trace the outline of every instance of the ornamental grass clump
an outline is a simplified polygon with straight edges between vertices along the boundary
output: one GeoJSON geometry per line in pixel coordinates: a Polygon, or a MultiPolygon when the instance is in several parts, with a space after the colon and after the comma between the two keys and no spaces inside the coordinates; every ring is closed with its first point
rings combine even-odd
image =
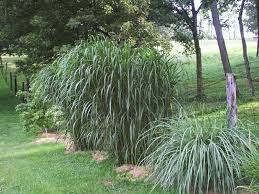
{"type": "Polygon", "coordinates": [[[69,52],[56,60],[53,65],[46,68],[41,71],[34,82],[34,86],[44,95],[46,100],[50,100],[51,102],[60,106],[65,110],[68,130],[72,136],[78,149],[99,149],[106,150],[115,155],[119,163],[134,163],[141,157],[147,146],[145,141],[137,148],[135,146],[140,135],[148,128],[150,122],[160,118],[166,117],[172,113],[171,102],[173,98],[173,90],[178,78],[178,74],[177,65],[165,55],[160,53],[154,49],[145,47],[137,48],[133,48],[129,44],[119,45],[110,40],[102,38],[91,38],[91,40],[79,44],[69,52]]]}
{"type": "Polygon", "coordinates": [[[253,147],[250,143],[249,138],[249,133],[241,128],[228,129],[218,120],[209,123],[208,119],[201,119],[182,117],[181,118],[169,120],[158,124],[143,135],[145,140],[150,133],[154,138],[154,133],[156,137],[152,140],[148,149],[149,153],[144,160],[144,164],[153,167],[153,172],[150,178],[157,184],[167,189],[171,187],[176,188],[180,194],[201,194],[213,191],[216,193],[227,194],[232,194],[236,193],[236,181],[240,174],[240,167],[246,157],[250,155],[253,147]]]}

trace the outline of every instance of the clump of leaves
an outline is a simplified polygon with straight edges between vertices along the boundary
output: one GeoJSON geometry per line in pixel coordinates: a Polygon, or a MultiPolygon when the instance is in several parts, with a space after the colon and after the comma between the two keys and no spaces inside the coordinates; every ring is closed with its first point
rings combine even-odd
{"type": "Polygon", "coordinates": [[[64,114],[61,109],[60,107],[51,105],[50,103],[43,102],[42,98],[41,98],[39,93],[33,91],[29,92],[20,92],[17,94],[25,99],[27,101],[16,106],[16,110],[19,114],[21,118],[23,125],[24,129],[28,132],[32,132],[51,131],[60,129],[63,126],[64,122],[64,114]]]}
{"type": "Polygon", "coordinates": [[[166,117],[171,114],[171,102],[173,94],[173,88],[178,79],[178,73],[177,66],[167,55],[161,54],[153,48],[142,47],[138,48],[134,48],[129,44],[124,44],[119,46],[114,42],[110,40],[102,38],[92,38],[90,41],[80,43],[68,53],[56,60],[53,65],[42,70],[34,83],[34,87],[47,99],[63,108],[66,114],[68,129],[73,138],[78,149],[89,149],[108,150],[115,155],[119,163],[135,163],[137,159],[141,156],[147,145],[144,143],[136,149],[135,147],[138,138],[147,128],[150,122],[162,117],[166,117]]]}
{"type": "Polygon", "coordinates": [[[240,168],[244,158],[250,155],[253,148],[249,141],[249,133],[240,128],[227,129],[226,125],[216,119],[213,123],[204,118],[188,118],[184,116],[179,118],[161,122],[144,135],[145,136],[156,134],[151,142],[148,151],[151,151],[144,160],[144,163],[154,168],[151,178],[157,185],[161,185],[165,188],[176,187],[179,193],[187,194],[194,193],[200,194],[212,191],[224,194],[236,193],[236,178],[240,176],[240,168]]]}

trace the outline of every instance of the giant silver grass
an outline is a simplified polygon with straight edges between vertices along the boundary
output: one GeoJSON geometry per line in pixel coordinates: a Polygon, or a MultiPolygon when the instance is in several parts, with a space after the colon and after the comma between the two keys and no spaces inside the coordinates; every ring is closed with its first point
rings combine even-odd
{"type": "Polygon", "coordinates": [[[177,67],[168,56],[159,53],[155,50],[150,48],[133,48],[128,44],[119,46],[112,41],[101,38],[93,38],[86,42],[82,42],[69,52],[55,61],[53,65],[42,70],[37,77],[34,83],[34,88],[40,91],[45,98],[63,107],[65,111],[67,120],[68,128],[73,138],[78,149],[107,149],[116,156],[119,163],[135,163],[142,155],[147,146],[144,141],[136,150],[136,144],[139,137],[149,126],[150,122],[160,118],[166,117],[172,113],[171,104],[173,93],[173,88],[178,78],[177,67]]]}
{"type": "Polygon", "coordinates": [[[152,140],[147,150],[148,154],[143,161],[145,165],[153,167],[153,172],[150,178],[157,184],[165,188],[175,187],[180,194],[202,194],[211,191],[223,194],[232,194],[236,193],[236,178],[240,176],[240,167],[244,158],[250,155],[253,151],[253,147],[250,143],[249,138],[249,132],[241,128],[227,129],[221,121],[216,119],[213,123],[206,118],[190,118],[184,116],[176,119],[160,122],[148,131],[144,132],[143,139],[149,139],[150,133],[152,140]]]}

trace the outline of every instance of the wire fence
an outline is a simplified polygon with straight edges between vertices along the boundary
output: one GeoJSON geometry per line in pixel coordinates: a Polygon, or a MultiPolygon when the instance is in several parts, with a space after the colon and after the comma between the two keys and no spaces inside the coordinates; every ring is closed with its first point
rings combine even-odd
{"type": "MultiPolygon", "coordinates": [[[[0,64],[0,71],[2,75],[2,76],[9,88],[11,92],[15,95],[17,95],[18,91],[29,91],[30,85],[30,83],[28,79],[26,79],[24,75],[18,72],[16,68],[11,68],[9,63],[5,62],[7,63],[4,63],[0,64]]],[[[25,101],[24,97],[22,100],[25,101]]]]}

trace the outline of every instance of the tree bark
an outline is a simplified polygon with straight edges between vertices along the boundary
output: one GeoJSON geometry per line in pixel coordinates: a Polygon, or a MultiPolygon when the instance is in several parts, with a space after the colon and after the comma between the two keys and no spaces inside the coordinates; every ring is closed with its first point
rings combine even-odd
{"type": "Polygon", "coordinates": [[[192,28],[191,28],[193,36],[194,43],[196,56],[196,67],[197,85],[197,98],[200,99],[204,96],[203,80],[202,63],[202,57],[200,45],[199,39],[198,26],[198,18],[197,16],[199,12],[200,8],[199,7],[197,11],[196,9],[194,0],[191,1],[192,9],[192,28]]]}
{"type": "Polygon", "coordinates": [[[216,0],[213,0],[210,7],[211,8],[213,23],[216,33],[218,45],[220,52],[222,62],[224,71],[225,74],[230,73],[232,73],[232,70],[230,64],[226,47],[225,42],[222,31],[221,22],[220,24],[219,14],[217,6],[217,4],[216,0]]]}
{"type": "Polygon", "coordinates": [[[197,98],[202,98],[204,95],[203,81],[202,70],[202,57],[200,45],[199,39],[198,35],[197,30],[193,32],[193,38],[195,47],[196,59],[196,68],[197,84],[197,98]]]}
{"type": "MultiPolygon", "coordinates": [[[[220,20],[219,16],[219,12],[217,6],[217,1],[215,0],[213,0],[210,6],[212,15],[213,23],[216,33],[218,45],[220,51],[221,59],[222,62],[225,75],[228,73],[232,73],[232,71],[229,60],[228,55],[224,38],[223,34],[220,20]]],[[[237,86],[237,96],[240,96],[241,94],[237,86]]]]}
{"type": "Polygon", "coordinates": [[[226,76],[226,84],[227,102],[227,116],[228,126],[229,128],[233,128],[236,127],[237,123],[237,110],[236,87],[236,83],[234,74],[230,73],[227,73],[226,76]]]}
{"type": "Polygon", "coordinates": [[[3,62],[1,54],[0,55],[0,66],[3,66],[3,62]]]}
{"type": "Polygon", "coordinates": [[[190,30],[192,32],[195,49],[196,59],[196,65],[197,85],[197,98],[202,98],[204,95],[203,79],[202,70],[202,58],[200,45],[199,38],[198,27],[198,23],[197,16],[202,7],[202,3],[200,6],[196,11],[195,2],[195,0],[191,0],[190,2],[191,6],[191,10],[192,14],[189,14],[188,10],[187,10],[183,7],[179,6],[175,6],[170,0],[168,5],[172,11],[177,12],[182,18],[185,21],[186,25],[190,30]]]}
{"type": "Polygon", "coordinates": [[[258,57],[259,55],[259,0],[256,0],[256,4],[257,18],[257,31],[258,29],[257,36],[257,50],[256,57],[258,57]]]}
{"type": "Polygon", "coordinates": [[[247,50],[247,46],[244,33],[244,28],[242,19],[243,17],[243,13],[245,2],[247,0],[242,0],[240,10],[238,19],[239,23],[240,33],[242,42],[243,52],[243,57],[246,71],[246,75],[251,92],[252,96],[255,96],[255,90],[254,85],[252,79],[251,73],[249,60],[247,50]]]}

